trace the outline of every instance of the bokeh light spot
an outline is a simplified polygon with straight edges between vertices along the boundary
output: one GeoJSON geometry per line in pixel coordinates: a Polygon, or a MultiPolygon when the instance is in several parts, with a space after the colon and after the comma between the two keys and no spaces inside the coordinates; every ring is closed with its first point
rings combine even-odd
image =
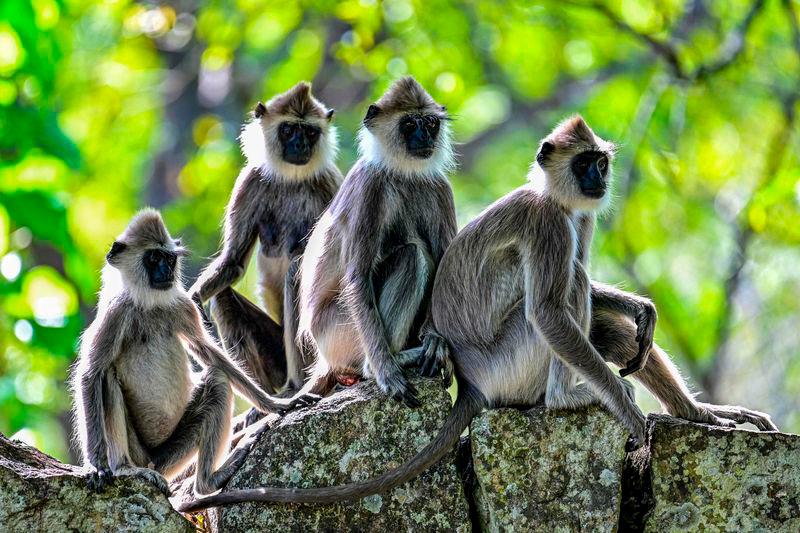
{"type": "Polygon", "coordinates": [[[22,263],[20,256],[16,253],[12,252],[4,256],[0,261],[0,274],[9,281],[15,281],[21,273],[22,263]]]}
{"type": "Polygon", "coordinates": [[[14,334],[17,338],[19,340],[24,343],[27,343],[31,341],[33,336],[33,328],[30,322],[26,320],[22,319],[17,321],[14,325],[14,334]]]}
{"type": "Polygon", "coordinates": [[[22,64],[25,59],[25,51],[22,46],[18,35],[10,25],[3,22],[0,26],[0,75],[9,75],[16,71],[22,64]]]}

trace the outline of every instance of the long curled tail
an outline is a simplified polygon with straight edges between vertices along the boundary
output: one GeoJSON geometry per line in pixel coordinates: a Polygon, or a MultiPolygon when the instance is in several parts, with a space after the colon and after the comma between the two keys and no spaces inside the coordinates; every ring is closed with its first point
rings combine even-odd
{"type": "Polygon", "coordinates": [[[326,504],[361,498],[390,490],[412,479],[440,460],[455,444],[464,430],[485,405],[482,395],[470,387],[461,388],[455,403],[439,433],[424,449],[404,464],[371,480],[349,484],[327,487],[303,489],[297,488],[266,487],[225,492],[184,503],[179,507],[179,511],[186,513],[199,511],[210,507],[247,502],[273,502],[326,504]]]}

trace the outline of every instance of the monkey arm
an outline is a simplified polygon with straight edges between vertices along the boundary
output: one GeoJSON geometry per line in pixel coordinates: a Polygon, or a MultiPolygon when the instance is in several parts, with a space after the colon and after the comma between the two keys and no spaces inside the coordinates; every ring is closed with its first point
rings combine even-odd
{"type": "Polygon", "coordinates": [[[648,299],[632,293],[622,291],[612,286],[597,282],[591,281],[591,296],[592,308],[617,312],[634,319],[637,327],[635,340],[638,344],[638,354],[630,360],[624,368],[620,370],[620,375],[624,377],[633,373],[644,367],[653,345],[653,340],[657,317],[657,312],[654,304],[648,299]]]}
{"type": "Polygon", "coordinates": [[[303,406],[317,401],[320,397],[313,394],[299,395],[289,399],[274,398],[265,392],[237,365],[231,360],[225,352],[218,347],[208,332],[203,326],[201,316],[198,310],[189,299],[182,302],[185,319],[182,323],[179,333],[189,348],[200,360],[204,365],[219,369],[226,375],[234,389],[251,403],[259,410],[266,413],[286,411],[296,406],[303,406]]]}
{"type": "Polygon", "coordinates": [[[645,419],[638,407],[632,402],[620,380],[611,371],[568,312],[567,298],[571,285],[573,255],[571,251],[571,236],[565,219],[561,225],[557,221],[539,229],[539,233],[547,236],[534,239],[525,259],[525,310],[527,319],[539,330],[548,344],[558,356],[579,374],[594,391],[603,403],[622,421],[639,441],[643,443],[645,419]]]}
{"type": "Polygon", "coordinates": [[[189,291],[192,299],[201,303],[216,295],[219,291],[232,285],[243,276],[258,235],[258,225],[263,204],[260,200],[260,174],[255,169],[237,180],[226,213],[224,227],[223,245],[220,255],[209,265],[204,270],[189,291]]]}
{"type": "Polygon", "coordinates": [[[127,323],[127,317],[122,304],[118,302],[112,302],[109,309],[104,315],[97,318],[90,328],[89,333],[81,348],[79,371],[81,376],[79,382],[81,401],[79,414],[85,433],[84,447],[85,461],[95,469],[89,480],[90,487],[99,491],[112,475],[108,463],[108,447],[105,424],[106,416],[103,394],[103,382],[114,361],[119,355],[127,323]]]}

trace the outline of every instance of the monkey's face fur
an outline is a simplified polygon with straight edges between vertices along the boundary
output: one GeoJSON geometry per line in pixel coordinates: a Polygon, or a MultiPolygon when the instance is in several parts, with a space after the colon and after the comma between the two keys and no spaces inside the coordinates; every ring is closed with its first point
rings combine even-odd
{"type": "Polygon", "coordinates": [[[427,175],[449,171],[453,164],[453,157],[446,108],[436,102],[413,77],[406,77],[396,81],[377,102],[369,106],[359,135],[361,155],[369,162],[406,175],[427,175]]]}
{"type": "Polygon", "coordinates": [[[311,177],[324,167],[333,164],[338,148],[336,131],[331,122],[335,111],[328,108],[312,96],[310,83],[300,82],[290,90],[274,97],[265,104],[258,102],[253,113],[253,121],[245,126],[240,137],[243,152],[250,165],[262,167],[281,177],[292,179],[303,179],[311,177]]]}
{"type": "Polygon", "coordinates": [[[117,239],[106,256],[107,264],[119,273],[120,280],[112,280],[108,269],[104,269],[104,291],[109,283],[115,284],[121,282],[121,288],[128,290],[140,303],[153,303],[162,299],[157,293],[167,293],[177,288],[181,288],[181,257],[187,253],[180,245],[180,241],[171,238],[158,212],[149,208],[138,213],[131,221],[126,229],[117,239]]]}
{"type": "Polygon", "coordinates": [[[542,142],[536,158],[537,168],[534,164],[530,177],[535,185],[570,209],[587,211],[601,208],[607,200],[611,174],[611,165],[615,151],[614,145],[596,136],[583,119],[576,115],[559,124],[542,142]]]}

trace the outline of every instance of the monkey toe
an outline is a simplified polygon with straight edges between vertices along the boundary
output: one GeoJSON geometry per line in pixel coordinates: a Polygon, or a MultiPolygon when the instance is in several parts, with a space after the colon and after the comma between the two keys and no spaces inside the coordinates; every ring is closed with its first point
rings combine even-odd
{"type": "Polygon", "coordinates": [[[87,487],[92,491],[96,493],[102,493],[107,485],[111,484],[113,480],[113,475],[110,469],[102,468],[88,473],[87,476],[87,487]]]}
{"type": "Polygon", "coordinates": [[[397,401],[403,403],[409,407],[414,408],[421,406],[421,403],[417,397],[417,389],[401,375],[401,379],[396,379],[386,386],[388,394],[397,401]]]}
{"type": "Polygon", "coordinates": [[[625,449],[627,453],[633,452],[643,447],[645,443],[645,439],[637,437],[631,434],[626,442],[625,449]]]}
{"type": "Polygon", "coordinates": [[[246,413],[244,427],[248,427],[254,424],[264,417],[265,415],[257,409],[253,407],[246,413]]]}

